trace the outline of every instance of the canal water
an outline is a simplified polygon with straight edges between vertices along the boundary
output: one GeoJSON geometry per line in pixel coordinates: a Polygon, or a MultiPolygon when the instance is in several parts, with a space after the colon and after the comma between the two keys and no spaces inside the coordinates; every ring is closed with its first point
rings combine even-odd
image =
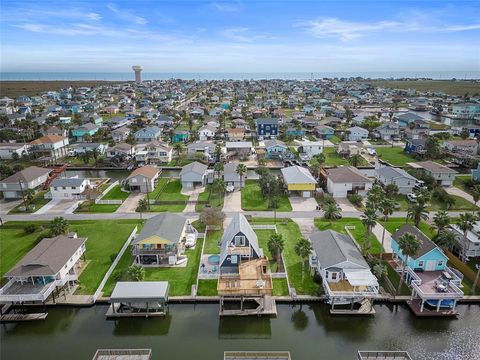
{"type": "Polygon", "coordinates": [[[404,305],[375,305],[377,313],[374,317],[330,316],[326,304],[302,305],[278,305],[278,315],[274,318],[218,318],[218,304],[172,304],[167,318],[135,318],[115,320],[105,320],[106,304],[87,308],[63,307],[49,308],[46,321],[2,324],[0,359],[5,360],[30,359],[40,360],[50,359],[89,360],[97,348],[152,348],[154,359],[172,359],[221,360],[225,350],[290,350],[293,360],[354,360],[357,350],[408,350],[415,360],[480,360],[480,307],[476,305],[462,305],[458,307],[461,316],[457,319],[433,318],[420,318],[413,316],[404,305]]]}

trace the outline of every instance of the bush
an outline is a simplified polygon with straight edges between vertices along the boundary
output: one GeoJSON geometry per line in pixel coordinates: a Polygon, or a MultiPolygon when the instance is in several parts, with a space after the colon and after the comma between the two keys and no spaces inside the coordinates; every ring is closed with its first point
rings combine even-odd
{"type": "Polygon", "coordinates": [[[349,199],[352,204],[357,207],[361,207],[362,205],[362,201],[363,199],[361,195],[357,194],[354,194],[350,196],[349,199]]]}
{"type": "Polygon", "coordinates": [[[29,224],[24,227],[24,231],[26,234],[30,234],[34,233],[37,229],[37,225],[33,224],[29,224]]]}

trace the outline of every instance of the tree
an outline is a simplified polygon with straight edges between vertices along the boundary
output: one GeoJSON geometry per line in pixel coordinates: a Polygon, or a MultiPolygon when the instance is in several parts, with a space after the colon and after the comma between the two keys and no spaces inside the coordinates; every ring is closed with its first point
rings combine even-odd
{"type": "Polygon", "coordinates": [[[379,264],[374,265],[372,270],[373,270],[374,275],[379,279],[381,279],[385,276],[386,276],[388,272],[386,266],[381,264],[382,263],[377,263],[379,264]]]}
{"type": "Polygon", "coordinates": [[[354,115],[353,111],[348,107],[346,106],[344,107],[345,113],[345,114],[347,125],[350,125],[353,119],[354,115]]]}
{"type": "Polygon", "coordinates": [[[407,220],[413,220],[414,223],[417,228],[421,220],[427,220],[428,218],[428,213],[426,210],[426,206],[424,203],[420,202],[417,199],[417,202],[413,204],[410,204],[407,211],[407,220]]]}
{"type": "Polygon", "coordinates": [[[398,240],[398,244],[402,254],[406,258],[402,262],[402,272],[401,276],[397,290],[397,294],[398,294],[402,285],[404,281],[405,275],[405,270],[408,263],[410,257],[414,257],[417,253],[421,247],[421,241],[414,235],[410,233],[404,233],[398,240]]]}
{"type": "Polygon", "coordinates": [[[440,156],[440,142],[438,138],[431,136],[429,136],[426,141],[425,144],[425,148],[426,152],[425,154],[428,159],[438,159],[440,156]]]}
{"type": "Polygon", "coordinates": [[[366,208],[364,212],[361,216],[361,220],[363,224],[366,228],[366,232],[365,239],[362,245],[362,251],[365,255],[366,251],[370,248],[370,237],[373,227],[375,227],[377,218],[376,210],[372,208],[366,208]]]}
{"type": "Polygon", "coordinates": [[[180,142],[174,143],[173,150],[176,156],[176,164],[178,164],[178,162],[182,157],[182,155],[184,151],[184,147],[182,143],[180,142]]]}
{"type": "Polygon", "coordinates": [[[215,158],[215,162],[216,160],[217,162],[221,160],[222,149],[220,145],[218,143],[215,147],[214,154],[215,158]]]}
{"type": "Polygon", "coordinates": [[[303,282],[304,273],[304,269],[305,263],[307,260],[313,248],[311,242],[307,239],[303,237],[299,239],[295,245],[294,250],[297,255],[302,259],[302,280],[303,282]]]}
{"type": "Polygon", "coordinates": [[[145,277],[145,270],[142,266],[134,264],[135,265],[131,265],[128,269],[128,276],[130,280],[135,281],[143,281],[145,277]]]}
{"type": "Polygon", "coordinates": [[[201,223],[212,226],[213,225],[218,226],[222,226],[225,218],[225,214],[223,212],[220,207],[214,208],[210,208],[204,207],[201,212],[199,219],[201,223]]]}
{"type": "Polygon", "coordinates": [[[450,231],[444,230],[442,230],[436,234],[433,238],[433,241],[439,246],[444,249],[451,251],[457,242],[454,234],[450,231]]]}
{"type": "MultiPolygon", "coordinates": [[[[387,197],[385,197],[380,203],[380,210],[383,216],[383,219],[386,224],[388,221],[389,216],[391,216],[395,210],[396,204],[393,198],[387,197]]],[[[383,255],[384,246],[384,242],[386,230],[384,226],[383,228],[381,245],[380,259],[382,259],[383,255]]]]}
{"type": "Polygon", "coordinates": [[[480,201],[480,184],[476,184],[469,190],[471,190],[471,194],[473,198],[475,205],[477,206],[478,201],[480,201]]]}
{"type": "MultiPolygon", "coordinates": [[[[474,214],[470,213],[463,213],[465,214],[460,214],[458,221],[457,219],[457,224],[458,226],[463,232],[464,237],[466,238],[469,230],[470,231],[474,229],[473,228],[475,224],[478,219],[474,214]]],[[[462,246],[461,252],[461,256],[462,262],[465,258],[465,246],[462,246]]]]}
{"type": "Polygon", "coordinates": [[[62,217],[55,217],[50,223],[50,231],[52,236],[64,235],[68,233],[69,228],[69,224],[67,220],[62,217]]]}
{"type": "Polygon", "coordinates": [[[225,181],[223,179],[219,178],[218,178],[214,180],[213,186],[218,196],[218,200],[220,204],[220,199],[222,194],[225,193],[226,187],[225,181]]]}
{"type": "Polygon", "coordinates": [[[377,184],[374,184],[367,194],[367,207],[373,207],[377,205],[377,204],[381,202],[385,195],[383,190],[381,186],[377,184]]]}
{"type": "Polygon", "coordinates": [[[312,170],[317,178],[320,178],[321,171],[324,163],[325,163],[326,159],[324,154],[322,153],[314,156],[310,163],[312,170]]]}
{"type": "Polygon", "coordinates": [[[216,162],[214,165],[214,170],[217,176],[217,178],[220,178],[220,175],[223,170],[224,170],[224,166],[223,163],[219,162],[216,162]]]}
{"type": "Polygon", "coordinates": [[[144,198],[143,198],[139,200],[138,203],[136,210],[136,211],[140,213],[140,217],[142,218],[142,213],[147,211],[149,208],[149,202],[144,198]]]}
{"type": "Polygon", "coordinates": [[[356,167],[363,161],[363,157],[359,154],[354,154],[356,155],[353,155],[348,159],[350,164],[355,167],[356,167]]]}
{"type": "Polygon", "coordinates": [[[92,154],[92,152],[90,151],[84,151],[84,152],[80,154],[80,157],[82,161],[86,164],[88,164],[91,158],[92,154]]]}
{"type": "Polygon", "coordinates": [[[398,195],[399,189],[397,185],[395,184],[389,184],[384,187],[384,191],[387,198],[393,199],[398,195]]]}
{"type": "Polygon", "coordinates": [[[126,143],[130,145],[131,146],[131,150],[133,150],[133,148],[136,144],[136,142],[135,135],[133,133],[129,133],[126,140],[126,143]]]}
{"type": "Polygon", "coordinates": [[[272,234],[267,244],[268,248],[270,252],[275,258],[277,264],[281,264],[281,254],[284,248],[284,241],[282,235],[280,234],[274,233],[276,234],[272,234]]]}
{"type": "Polygon", "coordinates": [[[328,220],[331,225],[332,221],[333,220],[340,218],[341,210],[335,202],[332,203],[330,202],[327,203],[322,204],[322,209],[324,213],[324,218],[328,220]]]}
{"type": "Polygon", "coordinates": [[[32,189],[27,189],[25,192],[25,204],[23,205],[27,206],[31,204],[34,200],[35,196],[35,191],[32,189]]]}
{"type": "Polygon", "coordinates": [[[433,218],[433,222],[437,231],[437,235],[443,230],[450,224],[450,217],[447,212],[443,210],[439,210],[434,216],[433,218]]]}
{"type": "Polygon", "coordinates": [[[240,179],[240,188],[242,188],[242,184],[243,178],[247,171],[247,168],[245,164],[239,163],[236,168],[236,173],[239,175],[240,179]]]}

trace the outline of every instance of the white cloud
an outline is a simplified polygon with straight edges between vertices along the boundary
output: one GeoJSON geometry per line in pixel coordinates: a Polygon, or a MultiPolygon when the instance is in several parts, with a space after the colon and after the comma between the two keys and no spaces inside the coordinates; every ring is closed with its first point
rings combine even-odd
{"type": "Polygon", "coordinates": [[[438,24],[430,25],[425,18],[419,19],[413,18],[409,20],[401,21],[386,20],[377,22],[355,22],[343,20],[336,18],[322,18],[320,19],[297,23],[293,25],[305,28],[310,35],[319,38],[333,37],[345,41],[351,40],[371,34],[385,31],[396,32],[407,32],[442,33],[468,31],[480,29],[480,23],[476,24],[438,24]]]}
{"type": "Polygon", "coordinates": [[[245,27],[235,27],[233,28],[227,28],[220,32],[220,36],[221,35],[226,38],[237,42],[248,43],[252,42],[258,39],[275,39],[267,34],[261,33],[252,33],[249,28],[245,27]]]}
{"type": "Polygon", "coordinates": [[[148,23],[147,19],[143,17],[136,15],[133,11],[125,9],[120,9],[114,4],[109,4],[108,3],[107,8],[111,11],[120,19],[135,23],[135,24],[140,25],[144,25],[148,23]]]}
{"type": "Polygon", "coordinates": [[[208,4],[208,7],[213,10],[220,12],[236,12],[240,10],[240,8],[239,4],[223,2],[213,2],[208,4]]]}

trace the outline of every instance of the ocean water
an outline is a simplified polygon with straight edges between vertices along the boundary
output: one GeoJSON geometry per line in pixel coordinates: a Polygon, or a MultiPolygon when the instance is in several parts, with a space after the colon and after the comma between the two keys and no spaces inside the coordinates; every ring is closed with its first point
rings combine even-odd
{"type": "MultiPolygon", "coordinates": [[[[453,78],[460,79],[480,79],[480,71],[439,71],[381,72],[317,72],[309,73],[305,72],[275,73],[187,73],[177,72],[173,73],[151,72],[146,71],[142,73],[142,80],[190,79],[201,80],[217,80],[228,79],[239,80],[252,79],[256,80],[263,79],[280,79],[303,80],[325,78],[358,77],[377,79],[380,78],[427,78],[448,80],[453,78]]],[[[32,81],[77,80],[98,80],[121,81],[130,81],[134,80],[134,74],[132,70],[131,72],[0,72],[0,80],[20,81],[23,80],[32,81]]]]}

